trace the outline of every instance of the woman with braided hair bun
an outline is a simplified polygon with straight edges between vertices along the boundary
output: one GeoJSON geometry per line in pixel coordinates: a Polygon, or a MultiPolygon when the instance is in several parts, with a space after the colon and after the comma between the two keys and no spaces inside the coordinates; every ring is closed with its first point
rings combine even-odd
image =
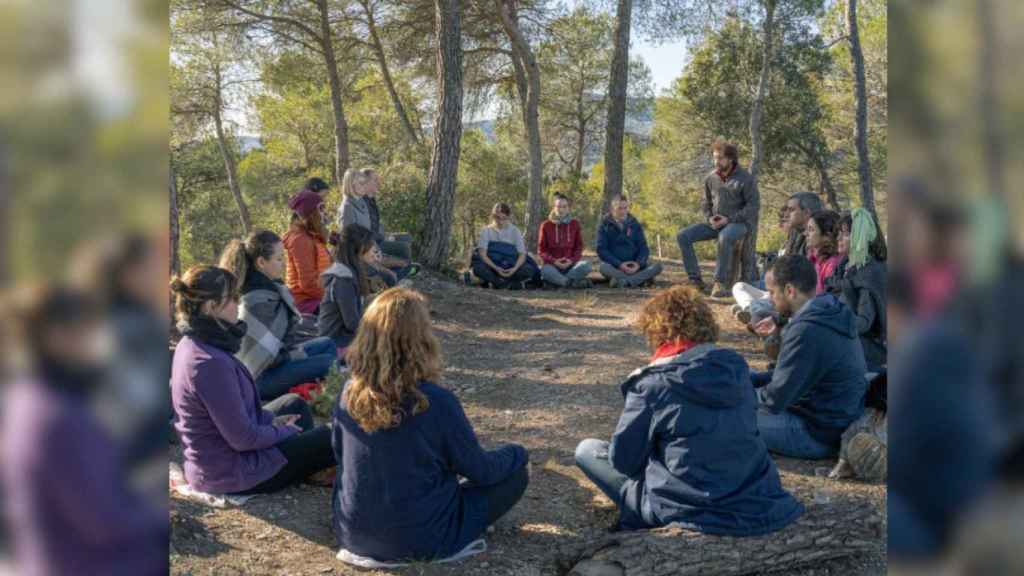
{"type": "Polygon", "coordinates": [[[334,466],[330,429],[325,426],[315,427],[309,406],[296,394],[287,394],[261,408],[259,394],[251,374],[244,364],[236,358],[246,334],[246,323],[238,320],[238,281],[231,272],[212,266],[194,266],[170,284],[175,297],[179,331],[184,335],[175,350],[171,375],[172,402],[177,418],[175,423],[183,449],[185,478],[194,490],[214,494],[251,494],[277,491],[316,472],[334,466]]]}

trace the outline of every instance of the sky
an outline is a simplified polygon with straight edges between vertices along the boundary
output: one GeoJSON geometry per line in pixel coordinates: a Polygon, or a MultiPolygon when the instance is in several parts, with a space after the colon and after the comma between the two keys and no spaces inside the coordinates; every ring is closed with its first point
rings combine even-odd
{"type": "Polygon", "coordinates": [[[631,55],[639,56],[651,69],[655,95],[660,95],[664,89],[669,88],[674,80],[681,75],[685,63],[686,51],[685,43],[681,40],[658,45],[645,41],[641,38],[635,38],[631,46],[631,55]]]}

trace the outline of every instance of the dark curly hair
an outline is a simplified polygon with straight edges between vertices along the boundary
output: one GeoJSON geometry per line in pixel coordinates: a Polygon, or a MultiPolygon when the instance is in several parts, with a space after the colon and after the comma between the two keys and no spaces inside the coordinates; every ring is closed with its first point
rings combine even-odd
{"type": "Polygon", "coordinates": [[[683,286],[675,286],[661,292],[645,302],[637,320],[636,325],[646,338],[652,350],[666,343],[681,340],[686,340],[696,343],[708,343],[717,341],[719,334],[719,328],[710,308],[702,295],[691,287],[683,286]]]}

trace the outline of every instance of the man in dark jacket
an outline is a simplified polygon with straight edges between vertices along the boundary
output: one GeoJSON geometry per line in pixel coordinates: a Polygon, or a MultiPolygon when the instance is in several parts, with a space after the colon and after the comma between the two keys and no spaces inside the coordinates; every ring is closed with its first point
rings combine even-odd
{"type": "Polygon", "coordinates": [[[758,389],[759,409],[757,414],[758,426],[770,451],[792,457],[811,459],[831,458],[837,453],[843,431],[862,414],[867,385],[865,375],[867,368],[852,312],[831,294],[815,296],[816,274],[813,264],[803,256],[787,255],[778,259],[767,275],[766,284],[776,311],[790,319],[783,333],[777,365],[773,371],[755,374],[752,379],[758,389]]]}
{"type": "Polygon", "coordinates": [[[756,228],[759,215],[760,201],[756,183],[752,175],[738,165],[738,150],[734,144],[716,142],[712,147],[715,170],[705,178],[702,209],[708,222],[691,225],[681,230],[677,236],[685,269],[692,284],[703,290],[705,289],[693,245],[697,242],[718,239],[718,249],[713,296],[720,297],[727,296],[733,275],[735,249],[745,238],[752,228],[756,228]]]}
{"type": "Polygon", "coordinates": [[[694,290],[678,285],[655,296],[645,306],[638,320],[654,353],[653,362],[631,374],[621,387],[626,403],[610,443],[594,439],[584,440],[576,449],[576,461],[583,471],[620,509],[619,529],[641,529],[676,523],[704,533],[737,536],[753,536],[781,529],[800,515],[803,507],[782,488],[777,471],[757,430],[755,390],[749,385],[749,369],[744,359],[734,351],[713,345],[719,331],[709,307],[694,290]],[[666,323],[663,318],[686,318],[686,322],[666,323]]]}
{"type": "Polygon", "coordinates": [[[597,239],[597,253],[601,262],[599,270],[602,275],[609,279],[611,287],[635,287],[646,283],[652,284],[655,277],[663,271],[660,263],[649,264],[650,252],[642,226],[629,212],[629,201],[625,196],[617,195],[611,199],[610,212],[603,220],[598,230],[597,239]]]}

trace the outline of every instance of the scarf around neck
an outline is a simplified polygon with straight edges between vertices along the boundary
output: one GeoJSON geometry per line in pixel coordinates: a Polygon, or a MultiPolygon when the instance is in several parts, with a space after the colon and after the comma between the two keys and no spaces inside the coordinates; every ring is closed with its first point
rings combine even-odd
{"type": "Polygon", "coordinates": [[[664,343],[657,348],[651,360],[654,361],[664,358],[674,356],[682,353],[694,347],[696,343],[683,339],[664,343]]]}
{"type": "Polygon", "coordinates": [[[179,324],[179,329],[182,334],[235,355],[240,350],[242,340],[246,333],[247,327],[245,321],[239,321],[234,324],[230,324],[207,316],[199,316],[186,323],[179,324]]]}

